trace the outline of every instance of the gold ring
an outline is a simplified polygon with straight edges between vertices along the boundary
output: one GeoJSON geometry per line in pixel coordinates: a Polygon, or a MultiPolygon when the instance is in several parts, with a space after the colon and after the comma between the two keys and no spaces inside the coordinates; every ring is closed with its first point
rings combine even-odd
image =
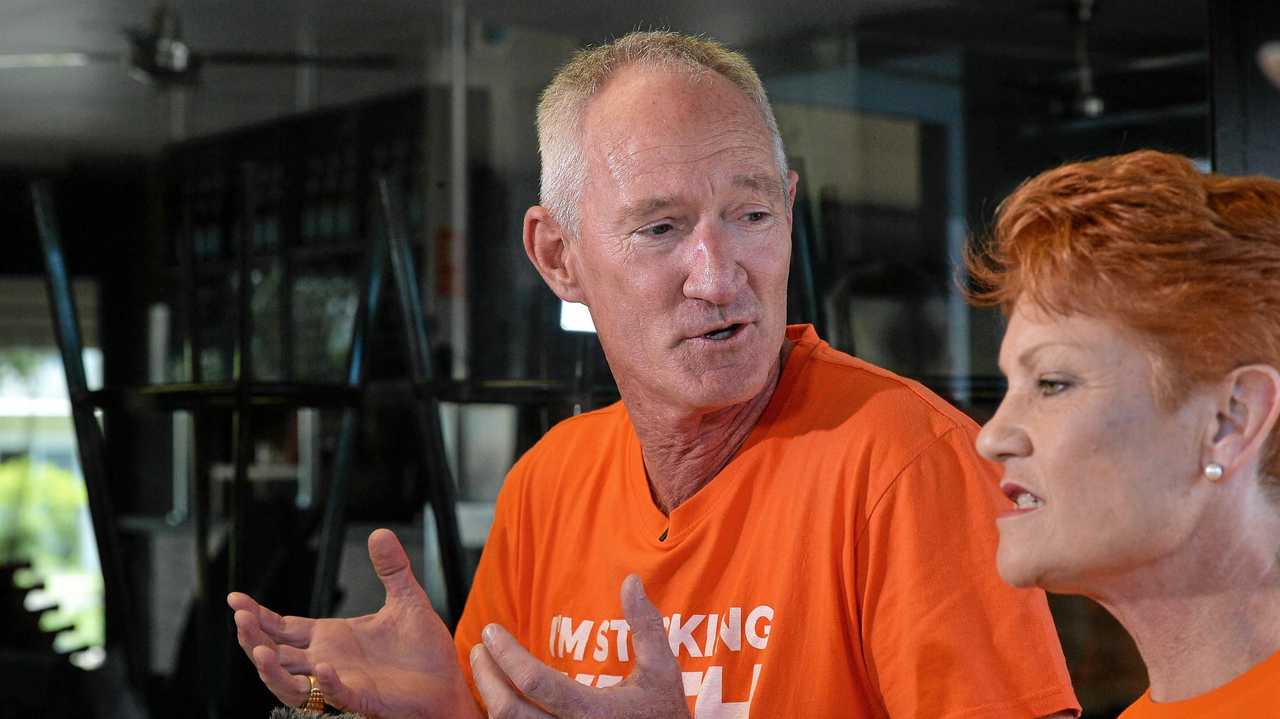
{"type": "Polygon", "coordinates": [[[308,674],[309,690],[307,697],[301,708],[305,710],[316,712],[323,712],[326,704],[323,692],[318,684],[317,678],[313,675],[308,674]]]}

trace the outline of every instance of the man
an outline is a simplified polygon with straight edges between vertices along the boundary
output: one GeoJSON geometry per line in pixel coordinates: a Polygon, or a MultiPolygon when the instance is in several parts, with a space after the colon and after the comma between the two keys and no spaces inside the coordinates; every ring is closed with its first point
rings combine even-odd
{"type": "Polygon", "coordinates": [[[973,423],[922,388],[829,348],[807,327],[785,327],[785,303],[796,174],[788,171],[777,127],[758,77],[743,57],[709,41],[667,33],[637,33],[579,55],[554,78],[538,108],[544,203],[527,211],[523,238],[529,258],[558,297],[588,305],[623,401],[556,426],[513,467],[499,498],[493,527],[453,644],[413,579],[401,546],[383,529],[370,537],[370,556],[388,591],[387,605],[376,615],[349,620],[282,619],[241,594],[231,595],[240,641],[268,686],[285,703],[300,704],[314,682],[332,705],[378,716],[477,717],[483,709],[495,717],[880,717],[1072,717],[1078,711],[1042,594],[1006,587],[994,573],[994,515],[1002,504],[991,467],[975,457],[973,423]]]}

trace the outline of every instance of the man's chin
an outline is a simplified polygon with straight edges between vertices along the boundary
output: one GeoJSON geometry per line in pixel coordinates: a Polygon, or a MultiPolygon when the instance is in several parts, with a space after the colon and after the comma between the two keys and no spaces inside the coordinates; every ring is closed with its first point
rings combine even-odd
{"type": "Polygon", "coordinates": [[[712,370],[701,374],[690,376],[672,399],[701,411],[716,411],[747,403],[758,396],[763,390],[769,372],[764,372],[762,377],[754,373],[748,373],[712,370]]]}
{"type": "Polygon", "coordinates": [[[678,391],[678,395],[672,399],[688,405],[693,409],[706,410],[717,410],[733,406],[746,401],[752,396],[742,385],[732,386],[723,386],[719,383],[696,382],[678,391]]]}

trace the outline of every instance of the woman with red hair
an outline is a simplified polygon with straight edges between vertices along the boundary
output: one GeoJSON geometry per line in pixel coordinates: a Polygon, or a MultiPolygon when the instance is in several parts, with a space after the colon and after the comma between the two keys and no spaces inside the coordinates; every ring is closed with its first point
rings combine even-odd
{"type": "Polygon", "coordinates": [[[1010,384],[1000,407],[977,438],[982,455],[1005,466],[1001,486],[1011,505],[999,518],[998,569],[1010,584],[1092,597],[1110,611],[1133,637],[1148,669],[1150,689],[1121,716],[1125,719],[1280,717],[1280,439],[1275,438],[1280,394],[1280,181],[1204,174],[1185,158],[1149,151],[1062,166],[1023,183],[1000,207],[991,239],[968,257],[976,303],[999,306],[1009,319],[999,363],[1010,384]]]}

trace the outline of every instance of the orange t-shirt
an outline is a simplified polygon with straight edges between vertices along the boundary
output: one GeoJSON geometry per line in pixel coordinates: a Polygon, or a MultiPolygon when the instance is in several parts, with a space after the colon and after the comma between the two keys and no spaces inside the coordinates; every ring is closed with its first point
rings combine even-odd
{"type": "Polygon", "coordinates": [[[1280,653],[1276,653],[1247,672],[1215,690],[1187,700],[1165,703],[1156,703],[1150,698],[1150,689],[1120,715],[1120,719],[1273,719],[1280,716],[1280,653]]]}
{"type": "Polygon", "coordinates": [[[461,666],[469,674],[468,653],[489,621],[503,624],[538,659],[584,684],[601,687],[616,683],[631,671],[634,661],[618,593],[625,575],[636,572],[669,625],[669,641],[683,672],[684,685],[695,719],[762,717],[1027,718],[1078,708],[1043,593],[1006,586],[995,573],[996,509],[1007,501],[998,493],[995,468],[978,458],[973,447],[976,427],[967,417],[918,385],[832,349],[805,325],[787,328],[793,348],[769,405],[737,454],[717,476],[667,517],[651,500],[638,438],[621,403],[558,424],[513,467],[498,499],[495,518],[455,640],[461,666]]]}

